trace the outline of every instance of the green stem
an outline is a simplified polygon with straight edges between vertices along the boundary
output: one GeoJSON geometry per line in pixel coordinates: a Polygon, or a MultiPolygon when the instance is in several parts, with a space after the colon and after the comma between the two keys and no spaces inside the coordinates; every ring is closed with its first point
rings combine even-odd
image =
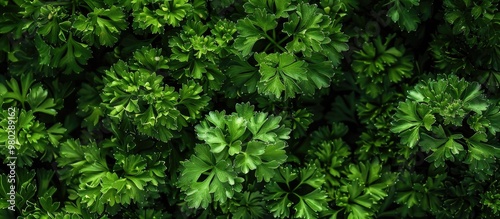
{"type": "Polygon", "coordinates": [[[264,51],[265,53],[272,44],[266,44],[268,45],[265,47],[264,51]]]}
{"type": "Polygon", "coordinates": [[[290,36],[286,36],[286,37],[279,41],[278,44],[280,44],[284,42],[285,41],[290,38],[290,36]]]}
{"type": "Polygon", "coordinates": [[[46,5],[59,6],[63,6],[72,4],[72,2],[61,2],[54,1],[50,2],[45,2],[46,5]]]}
{"type": "Polygon", "coordinates": [[[264,33],[264,36],[269,40],[278,48],[284,52],[286,52],[286,49],[281,46],[272,38],[266,33],[264,33]]]}

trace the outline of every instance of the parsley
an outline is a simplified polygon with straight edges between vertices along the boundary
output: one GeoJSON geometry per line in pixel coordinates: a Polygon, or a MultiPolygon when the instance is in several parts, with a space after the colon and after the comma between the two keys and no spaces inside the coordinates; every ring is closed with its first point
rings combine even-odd
{"type": "Polygon", "coordinates": [[[499,0],[391,0],[373,1],[351,0],[208,0],[150,0],[12,1],[0,0],[0,140],[3,165],[0,169],[0,218],[55,218],[59,219],[128,218],[156,219],[173,218],[234,218],[238,219],[283,218],[499,218],[500,98],[500,21],[499,0]]]}

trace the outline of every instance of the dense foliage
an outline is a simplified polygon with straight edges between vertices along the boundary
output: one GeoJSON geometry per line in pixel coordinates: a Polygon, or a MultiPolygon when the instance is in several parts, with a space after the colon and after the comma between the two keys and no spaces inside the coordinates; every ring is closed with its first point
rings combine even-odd
{"type": "Polygon", "coordinates": [[[0,218],[55,218],[59,219],[132,218],[233,218],[240,219],[273,218],[500,218],[500,212],[500,0],[384,0],[380,1],[358,0],[209,0],[71,0],[54,1],[0,0],[0,137],[2,166],[0,170],[0,218]],[[12,169],[8,145],[15,145],[15,180],[8,174],[12,169]],[[15,186],[15,205],[8,201],[15,186]],[[16,141],[11,141],[11,133],[15,133],[16,141]]]}

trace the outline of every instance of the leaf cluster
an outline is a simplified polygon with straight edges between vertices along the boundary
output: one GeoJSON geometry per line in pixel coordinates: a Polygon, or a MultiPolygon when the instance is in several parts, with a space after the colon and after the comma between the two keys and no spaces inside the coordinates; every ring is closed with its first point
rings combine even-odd
{"type": "Polygon", "coordinates": [[[500,82],[499,21],[498,0],[390,0],[378,1],[356,0],[208,0],[112,0],[48,1],[0,0],[0,140],[3,165],[0,170],[0,218],[94,219],[121,218],[238,219],[273,218],[499,218],[499,181],[500,82]],[[9,194],[13,187],[16,192],[14,207],[9,194]],[[13,176],[11,162],[14,156],[16,171],[13,176]]]}

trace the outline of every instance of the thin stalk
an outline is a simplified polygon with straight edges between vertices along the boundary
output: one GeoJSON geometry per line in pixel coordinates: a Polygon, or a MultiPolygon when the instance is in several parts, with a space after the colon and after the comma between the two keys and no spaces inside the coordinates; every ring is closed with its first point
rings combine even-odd
{"type": "Polygon", "coordinates": [[[272,38],[266,33],[263,35],[269,40],[278,48],[284,52],[286,52],[286,49],[281,46],[272,38]]]}
{"type": "Polygon", "coordinates": [[[73,3],[71,2],[61,2],[53,1],[51,2],[45,2],[46,5],[59,6],[63,6],[68,5],[73,3]]]}
{"type": "Polygon", "coordinates": [[[289,36],[287,36],[285,37],[278,42],[278,44],[280,44],[284,42],[285,41],[291,37],[289,36]]]}

